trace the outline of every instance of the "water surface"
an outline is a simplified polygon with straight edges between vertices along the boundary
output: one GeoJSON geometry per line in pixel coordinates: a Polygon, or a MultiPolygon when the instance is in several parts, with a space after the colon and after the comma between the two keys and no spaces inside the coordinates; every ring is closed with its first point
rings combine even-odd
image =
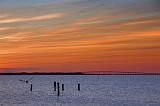
{"type": "Polygon", "coordinates": [[[0,75],[0,106],[56,106],[160,106],[160,75],[39,75],[33,76],[35,75],[12,76],[0,75]],[[57,93],[53,89],[54,81],[58,81],[65,84],[65,91],[61,92],[59,97],[57,97],[57,93]],[[33,83],[33,92],[30,91],[30,85],[19,81],[19,79],[24,80],[33,77],[32,81],[28,83],[33,83]],[[77,85],[79,82],[81,85],[81,91],[77,91],[77,85]]]}

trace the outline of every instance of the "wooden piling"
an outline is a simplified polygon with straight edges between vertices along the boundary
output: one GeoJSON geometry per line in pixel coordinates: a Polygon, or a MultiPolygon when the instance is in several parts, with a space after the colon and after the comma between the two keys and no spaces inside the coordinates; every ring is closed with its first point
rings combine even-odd
{"type": "Polygon", "coordinates": [[[60,85],[58,81],[57,84],[57,96],[60,96],[60,85]]]}
{"type": "Polygon", "coordinates": [[[62,84],[62,91],[64,91],[64,84],[62,84]]]}
{"type": "Polygon", "coordinates": [[[56,80],[54,83],[54,91],[56,91],[56,80]]]}
{"type": "Polygon", "coordinates": [[[80,91],[80,83],[78,83],[78,91],[80,91]]]}
{"type": "Polygon", "coordinates": [[[31,84],[30,89],[31,93],[33,89],[33,85],[31,84]]]}

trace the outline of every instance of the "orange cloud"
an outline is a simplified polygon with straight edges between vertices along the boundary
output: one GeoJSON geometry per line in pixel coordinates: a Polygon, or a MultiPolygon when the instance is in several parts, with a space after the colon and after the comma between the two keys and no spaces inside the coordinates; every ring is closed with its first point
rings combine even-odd
{"type": "Polygon", "coordinates": [[[5,31],[11,29],[11,27],[0,27],[0,31],[5,31]]]}
{"type": "Polygon", "coordinates": [[[153,29],[144,31],[140,31],[138,32],[132,33],[132,35],[143,36],[158,36],[156,37],[160,36],[160,28],[155,28],[153,29]]]}

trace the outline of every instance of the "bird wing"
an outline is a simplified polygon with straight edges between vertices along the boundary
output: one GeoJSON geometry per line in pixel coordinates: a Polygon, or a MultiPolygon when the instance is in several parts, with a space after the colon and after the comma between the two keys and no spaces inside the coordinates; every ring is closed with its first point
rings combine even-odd
{"type": "Polygon", "coordinates": [[[27,80],[28,81],[29,81],[33,79],[33,77],[27,80]]]}
{"type": "Polygon", "coordinates": [[[26,81],[19,79],[19,81],[26,82],[26,81]]]}

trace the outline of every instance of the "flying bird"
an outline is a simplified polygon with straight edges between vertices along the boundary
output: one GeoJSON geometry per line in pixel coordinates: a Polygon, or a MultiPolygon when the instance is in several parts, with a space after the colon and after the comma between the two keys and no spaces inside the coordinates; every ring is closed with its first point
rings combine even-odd
{"type": "Polygon", "coordinates": [[[29,83],[29,80],[30,82],[33,78],[34,77],[31,78],[27,80],[23,80],[19,79],[19,81],[24,82],[27,84],[29,83]]]}

